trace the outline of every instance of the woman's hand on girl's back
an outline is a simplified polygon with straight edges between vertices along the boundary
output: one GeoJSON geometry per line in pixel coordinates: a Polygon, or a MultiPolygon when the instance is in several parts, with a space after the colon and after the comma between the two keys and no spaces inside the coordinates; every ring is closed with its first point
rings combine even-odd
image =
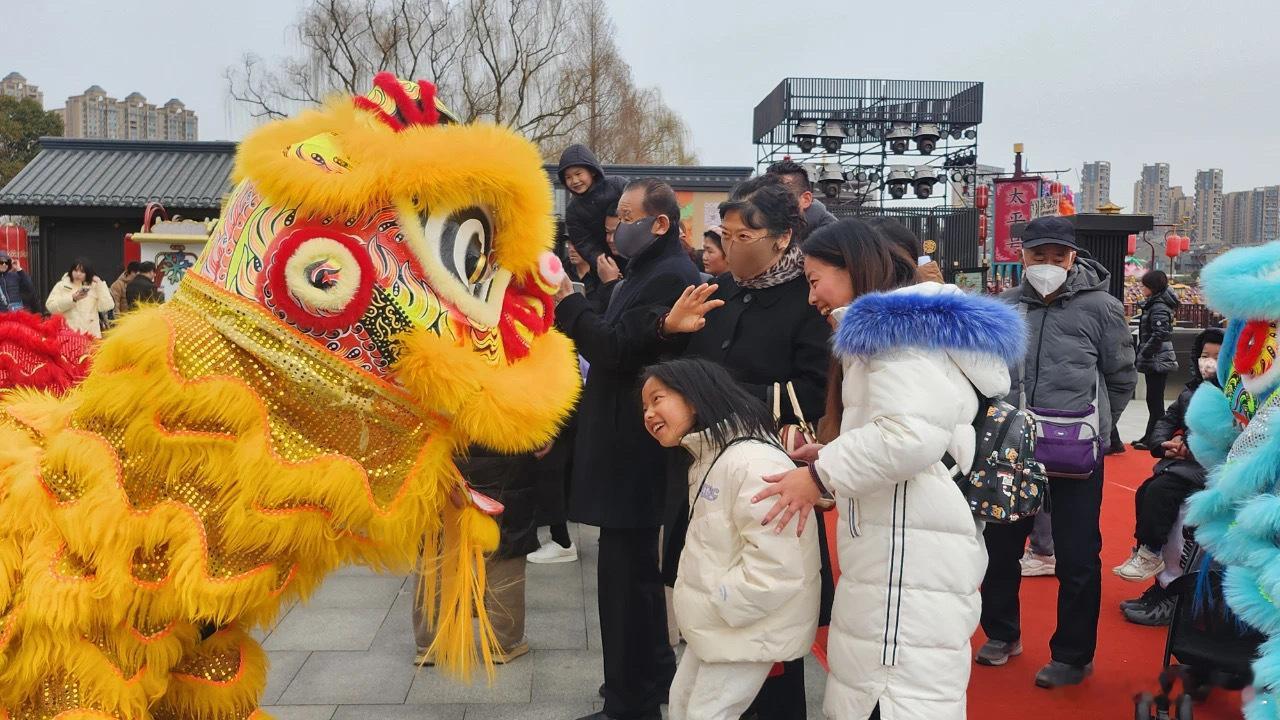
{"type": "Polygon", "coordinates": [[[698,286],[688,286],[664,318],[662,330],[664,335],[686,334],[696,332],[705,326],[707,313],[724,305],[724,300],[708,300],[718,289],[718,285],[704,283],[698,286]]]}
{"type": "Polygon", "coordinates": [[[808,443],[798,448],[789,454],[790,459],[807,464],[811,464],[817,460],[820,450],[825,446],[820,443],[808,443]]]}
{"type": "Polygon", "coordinates": [[[753,496],[752,503],[758,503],[776,495],[778,499],[763,520],[761,525],[767,525],[780,515],[775,530],[775,534],[780,534],[798,513],[797,537],[802,534],[815,506],[821,498],[821,494],[810,473],[808,468],[802,467],[784,473],[766,476],[762,479],[771,486],[753,496]]]}

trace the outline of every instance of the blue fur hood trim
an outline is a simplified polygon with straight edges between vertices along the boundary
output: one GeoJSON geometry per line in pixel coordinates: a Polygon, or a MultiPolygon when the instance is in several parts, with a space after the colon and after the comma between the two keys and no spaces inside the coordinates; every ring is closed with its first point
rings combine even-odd
{"type": "Polygon", "coordinates": [[[1273,320],[1280,319],[1280,265],[1280,242],[1272,242],[1260,246],[1238,248],[1225,253],[1204,267],[1201,276],[1201,284],[1209,306],[1229,318],[1246,320],[1261,319],[1273,320]]]}
{"type": "Polygon", "coordinates": [[[1027,334],[1023,318],[1012,306],[990,297],[966,294],[957,290],[930,293],[917,286],[893,292],[867,294],[854,301],[842,318],[834,338],[834,345],[839,354],[869,356],[904,347],[913,347],[933,350],[974,352],[995,355],[1009,365],[1023,359],[1027,334]]]}

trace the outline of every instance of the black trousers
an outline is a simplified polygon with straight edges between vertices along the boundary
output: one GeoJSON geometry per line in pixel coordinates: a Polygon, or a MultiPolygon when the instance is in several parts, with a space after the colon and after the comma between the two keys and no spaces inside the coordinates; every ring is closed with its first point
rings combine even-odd
{"type": "Polygon", "coordinates": [[[1149,417],[1145,433],[1142,439],[1144,443],[1149,443],[1156,424],[1164,415],[1166,406],[1164,396],[1168,374],[1164,373],[1146,372],[1144,376],[1146,385],[1146,395],[1145,399],[1149,417]]]}
{"type": "Polygon", "coordinates": [[[767,678],[754,701],[742,717],[748,720],[807,720],[807,706],[804,681],[804,660],[802,658],[783,663],[784,671],[781,675],[767,678]]]}
{"type": "Polygon", "coordinates": [[[605,712],[609,717],[624,720],[658,718],[660,701],[666,695],[675,671],[675,656],[669,644],[664,586],[658,564],[658,527],[638,529],[602,528],[600,532],[598,562],[598,597],[605,680],[605,712]]]}
{"type": "MultiPolygon", "coordinates": [[[[1051,659],[1080,667],[1092,662],[1096,647],[1101,591],[1101,538],[1099,523],[1104,469],[1100,467],[1088,480],[1050,479],[1050,498],[1053,517],[1052,527],[1056,556],[1056,573],[1059,583],[1056,630],[1050,641],[1051,659]]],[[[1011,525],[988,524],[984,532],[990,562],[982,586],[982,627],[989,638],[1009,642],[1020,639],[1019,591],[1021,579],[1019,562],[1035,518],[1027,518],[1011,525]]]]}
{"type": "Polygon", "coordinates": [[[1137,491],[1135,503],[1135,538],[1138,543],[1158,552],[1163,548],[1176,521],[1181,507],[1189,495],[1202,488],[1199,483],[1189,480],[1175,473],[1159,473],[1145,481],[1137,491]]]}

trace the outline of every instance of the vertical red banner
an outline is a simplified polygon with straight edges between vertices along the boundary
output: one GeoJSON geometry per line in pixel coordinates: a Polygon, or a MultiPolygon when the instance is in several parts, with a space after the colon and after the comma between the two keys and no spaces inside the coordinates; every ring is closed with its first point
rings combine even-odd
{"type": "Polygon", "coordinates": [[[995,179],[994,184],[995,203],[994,208],[994,262],[1001,263],[1016,262],[1020,260],[1020,242],[1014,239],[1012,233],[1012,224],[1028,222],[1031,218],[1031,204],[1040,194],[1040,178],[1021,178],[1019,179],[995,179]]]}

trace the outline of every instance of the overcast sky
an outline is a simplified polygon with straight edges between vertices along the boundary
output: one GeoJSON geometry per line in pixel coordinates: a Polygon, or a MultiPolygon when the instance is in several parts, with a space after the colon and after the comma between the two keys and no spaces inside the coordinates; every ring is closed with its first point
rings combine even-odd
{"type": "MultiPolygon", "coordinates": [[[[1011,143],[1023,141],[1032,170],[1068,169],[1064,181],[1076,186],[1082,161],[1099,159],[1112,161],[1112,198],[1124,207],[1132,204],[1132,185],[1144,162],[1170,162],[1173,182],[1191,193],[1196,169],[1223,167],[1227,191],[1280,182],[1280,2],[1269,0],[1093,0],[1001,2],[990,0],[914,1],[610,0],[621,48],[640,85],[657,85],[688,123],[702,164],[751,165],[756,155],[750,137],[752,109],[782,78],[790,76],[965,80],[985,81],[985,118],[980,130],[980,162],[1011,167],[1011,143]]],[[[305,0],[49,0],[0,0],[0,75],[16,69],[44,91],[49,109],[96,83],[119,99],[136,89],[157,105],[176,95],[200,115],[202,139],[236,138],[250,126],[227,100],[223,70],[251,50],[268,57],[288,52],[291,25],[305,0]]]]}

